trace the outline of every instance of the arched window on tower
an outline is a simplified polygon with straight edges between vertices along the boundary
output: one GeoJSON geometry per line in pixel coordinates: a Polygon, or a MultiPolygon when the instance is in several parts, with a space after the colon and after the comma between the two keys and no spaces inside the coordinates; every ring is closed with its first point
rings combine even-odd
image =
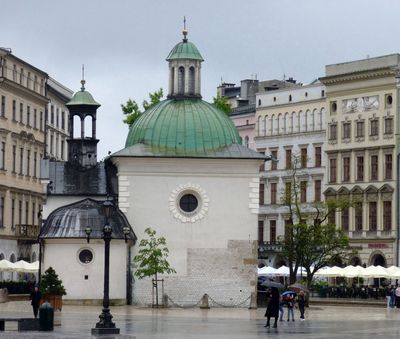
{"type": "Polygon", "coordinates": [[[175,87],[175,69],[173,66],[171,69],[171,94],[173,94],[175,90],[174,85],[175,87]]]}
{"type": "Polygon", "coordinates": [[[93,136],[92,132],[93,130],[93,126],[94,120],[93,122],[93,117],[89,115],[86,115],[84,121],[84,137],[87,138],[92,138],[93,136]]]}
{"type": "Polygon", "coordinates": [[[195,69],[193,66],[189,68],[189,86],[188,91],[189,89],[189,94],[193,95],[195,92],[195,69]]]}
{"type": "Polygon", "coordinates": [[[73,118],[73,137],[74,139],[78,139],[81,138],[81,127],[82,127],[81,123],[81,119],[79,115],[74,115],[73,118]]]}
{"type": "Polygon", "coordinates": [[[184,67],[180,66],[178,70],[178,94],[184,94],[184,90],[185,86],[184,84],[185,80],[185,71],[184,67]]]}

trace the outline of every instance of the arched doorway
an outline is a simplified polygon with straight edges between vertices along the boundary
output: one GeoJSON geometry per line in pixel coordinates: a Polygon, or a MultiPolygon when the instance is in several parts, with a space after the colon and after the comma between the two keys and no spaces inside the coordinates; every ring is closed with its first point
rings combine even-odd
{"type": "Polygon", "coordinates": [[[360,267],[362,264],[361,260],[358,256],[354,256],[349,262],[350,265],[357,266],[359,265],[360,267]]]}
{"type": "Polygon", "coordinates": [[[379,253],[376,253],[371,256],[370,264],[375,266],[379,265],[383,267],[386,267],[386,260],[383,254],[379,253]]]}

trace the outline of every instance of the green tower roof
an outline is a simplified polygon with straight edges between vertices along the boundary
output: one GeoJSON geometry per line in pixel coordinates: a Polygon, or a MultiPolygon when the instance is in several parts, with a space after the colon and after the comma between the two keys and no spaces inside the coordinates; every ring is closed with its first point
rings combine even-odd
{"type": "Polygon", "coordinates": [[[194,44],[190,42],[186,39],[183,39],[183,41],[179,43],[173,48],[169,54],[166,59],[168,61],[180,59],[187,59],[204,61],[204,60],[197,48],[194,44]]]}
{"type": "Polygon", "coordinates": [[[91,94],[85,90],[84,83],[83,81],[82,86],[80,91],[75,93],[71,100],[66,104],[66,106],[79,105],[84,105],[100,107],[101,105],[97,102],[96,102],[91,94]]]}
{"type": "Polygon", "coordinates": [[[173,156],[187,156],[192,157],[201,156],[218,151],[225,147],[236,144],[241,145],[241,139],[234,125],[228,116],[214,106],[206,102],[199,99],[187,99],[181,100],[169,99],[161,102],[143,113],[131,127],[126,142],[125,148],[138,144],[141,144],[151,148],[152,152],[159,154],[161,153],[173,156]]]}

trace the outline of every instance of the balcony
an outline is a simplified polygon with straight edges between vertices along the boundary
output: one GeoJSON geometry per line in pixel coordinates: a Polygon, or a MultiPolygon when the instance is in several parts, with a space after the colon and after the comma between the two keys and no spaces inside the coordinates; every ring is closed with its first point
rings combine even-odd
{"type": "Polygon", "coordinates": [[[38,225],[32,225],[20,224],[16,226],[15,234],[19,241],[21,241],[36,242],[40,232],[40,226],[38,225]]]}
{"type": "Polygon", "coordinates": [[[258,248],[258,257],[261,258],[265,258],[269,255],[277,253],[280,253],[282,250],[282,244],[278,242],[272,242],[262,241],[264,242],[260,242],[258,248]]]}

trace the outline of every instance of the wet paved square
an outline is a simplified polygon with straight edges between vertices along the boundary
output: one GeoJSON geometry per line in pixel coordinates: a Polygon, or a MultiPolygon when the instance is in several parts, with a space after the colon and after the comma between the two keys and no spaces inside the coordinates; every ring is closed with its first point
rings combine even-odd
{"type": "MultiPolygon", "coordinates": [[[[102,338],[135,338],[139,339],[162,338],[180,339],[205,338],[241,338],[252,339],[269,337],[282,339],[305,338],[315,339],[320,338],[374,338],[378,337],[391,338],[400,338],[400,310],[394,309],[388,310],[384,308],[329,306],[322,306],[318,305],[306,310],[306,321],[301,322],[297,319],[293,322],[282,321],[278,323],[278,329],[265,329],[264,309],[253,310],[243,309],[223,309],[213,308],[209,310],[191,309],[178,309],[156,310],[129,306],[115,307],[111,309],[116,324],[121,330],[121,336],[102,336],[102,338]]],[[[91,338],[90,331],[97,321],[100,307],[84,306],[67,306],[56,316],[61,322],[62,326],[56,326],[54,332],[49,333],[41,332],[18,332],[9,330],[0,334],[0,338],[91,338]]],[[[28,317],[32,314],[29,302],[11,302],[4,304],[0,304],[0,317],[28,317]]],[[[294,316],[299,317],[298,311],[294,316]]]]}

